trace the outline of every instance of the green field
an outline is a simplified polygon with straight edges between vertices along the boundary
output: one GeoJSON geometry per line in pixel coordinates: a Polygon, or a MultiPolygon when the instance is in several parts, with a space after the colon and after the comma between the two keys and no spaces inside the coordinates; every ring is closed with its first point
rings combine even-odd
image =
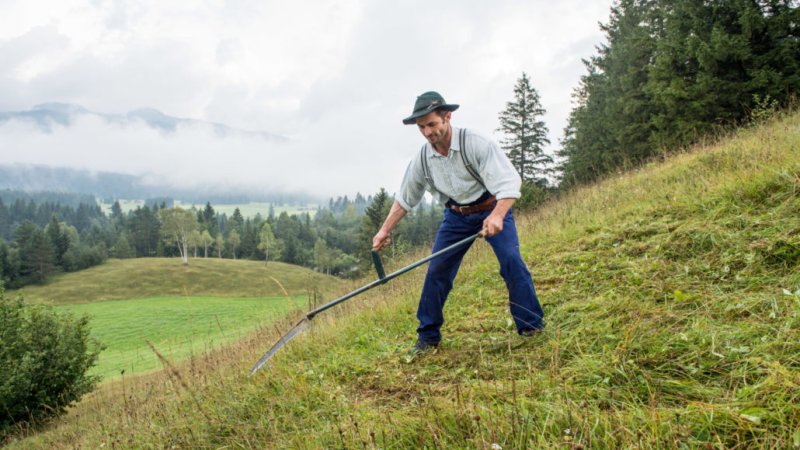
{"type": "Polygon", "coordinates": [[[147,298],[58,306],[57,311],[68,311],[77,315],[88,315],[91,319],[91,336],[108,347],[100,355],[98,363],[90,372],[106,379],[118,376],[122,373],[131,374],[161,368],[162,364],[145,341],[150,341],[160,353],[170,361],[182,360],[193,354],[202,354],[217,348],[221,345],[241,338],[260,325],[267,326],[290,311],[306,305],[307,299],[301,295],[294,298],[277,297],[271,298],[167,297],[147,298]]]}
{"type": "Polygon", "coordinates": [[[343,290],[342,281],[304,268],[283,263],[203,258],[192,258],[188,266],[183,266],[178,258],[142,258],[110,261],[83,271],[58,275],[45,285],[27,286],[22,290],[9,292],[10,298],[20,293],[28,303],[53,305],[59,310],[90,316],[91,335],[106,346],[92,372],[107,379],[119,376],[124,369],[126,375],[161,368],[162,364],[147,344],[148,339],[169,361],[178,362],[193,354],[201,354],[241,338],[260,326],[269,326],[292,310],[306,307],[310,297],[319,300],[343,290]]]}

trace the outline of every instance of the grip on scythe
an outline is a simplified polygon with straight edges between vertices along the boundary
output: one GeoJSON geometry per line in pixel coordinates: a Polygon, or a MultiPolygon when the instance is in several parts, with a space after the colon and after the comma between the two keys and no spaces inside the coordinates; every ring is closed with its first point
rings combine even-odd
{"type": "Polygon", "coordinates": [[[386,277],[384,267],[381,258],[377,250],[372,250],[371,252],[372,258],[379,280],[383,280],[386,277]]]}

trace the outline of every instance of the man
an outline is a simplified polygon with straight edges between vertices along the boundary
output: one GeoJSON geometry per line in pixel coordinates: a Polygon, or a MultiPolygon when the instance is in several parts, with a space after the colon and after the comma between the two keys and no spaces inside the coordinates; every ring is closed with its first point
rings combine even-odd
{"type": "MultiPolygon", "coordinates": [[[[500,272],[509,291],[510,309],[519,335],[531,336],[544,327],[543,312],[536,295],[531,275],[520,255],[518,238],[511,207],[520,194],[521,178],[506,156],[495,143],[471,131],[452,127],[450,122],[452,114],[460,105],[447,104],[437,92],[427,92],[417,97],[412,114],[403,120],[404,125],[416,124],[427,142],[412,160],[407,168],[399,194],[381,228],[373,238],[373,248],[380,251],[390,244],[390,233],[409,210],[418,204],[427,190],[445,205],[444,217],[437,234],[433,248],[433,253],[478,232],[491,244],[500,264],[500,272]]],[[[437,347],[441,339],[440,329],[444,321],[442,310],[463,257],[471,244],[453,250],[431,261],[425,279],[417,313],[419,322],[418,339],[412,351],[419,352],[437,347]]]]}

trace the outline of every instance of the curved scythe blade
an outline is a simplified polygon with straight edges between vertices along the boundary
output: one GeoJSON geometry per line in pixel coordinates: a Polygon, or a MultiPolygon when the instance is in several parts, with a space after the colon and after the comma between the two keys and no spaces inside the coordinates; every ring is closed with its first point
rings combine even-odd
{"type": "Polygon", "coordinates": [[[310,326],[310,322],[308,318],[304,317],[288,332],[277,341],[268,352],[261,357],[251,370],[248,376],[252,376],[256,372],[279,350],[295,337],[310,326]]]}

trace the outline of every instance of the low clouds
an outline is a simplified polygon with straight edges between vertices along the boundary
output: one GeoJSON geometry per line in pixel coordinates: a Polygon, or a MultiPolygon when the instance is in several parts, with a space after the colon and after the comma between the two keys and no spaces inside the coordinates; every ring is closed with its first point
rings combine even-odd
{"type": "Polygon", "coordinates": [[[143,107],[155,108],[167,114],[224,123],[233,127],[288,136],[289,142],[277,143],[241,136],[224,138],[203,127],[182,126],[170,136],[143,126],[115,126],[89,117],[45,135],[20,121],[0,123],[0,162],[22,162],[154,174],[184,186],[242,184],[258,189],[304,190],[324,197],[397,188],[406,162],[422,142],[415,128],[401,126],[400,119],[409,113],[415,96],[425,90],[438,89],[448,101],[462,104],[453,121],[492,134],[497,125],[497,115],[511,97],[515,81],[525,70],[542,96],[554,150],[571,107],[570,95],[584,69],[579,59],[591,56],[603,37],[596,23],[607,19],[611,0],[547,2],[410,1],[386,2],[371,0],[292,2],[240,0],[194,4],[144,0],[96,1],[84,0],[42,1],[6,0],[0,7],[0,110],[26,110],[37,103],[60,102],[80,104],[92,110],[117,114],[143,107]]]}

